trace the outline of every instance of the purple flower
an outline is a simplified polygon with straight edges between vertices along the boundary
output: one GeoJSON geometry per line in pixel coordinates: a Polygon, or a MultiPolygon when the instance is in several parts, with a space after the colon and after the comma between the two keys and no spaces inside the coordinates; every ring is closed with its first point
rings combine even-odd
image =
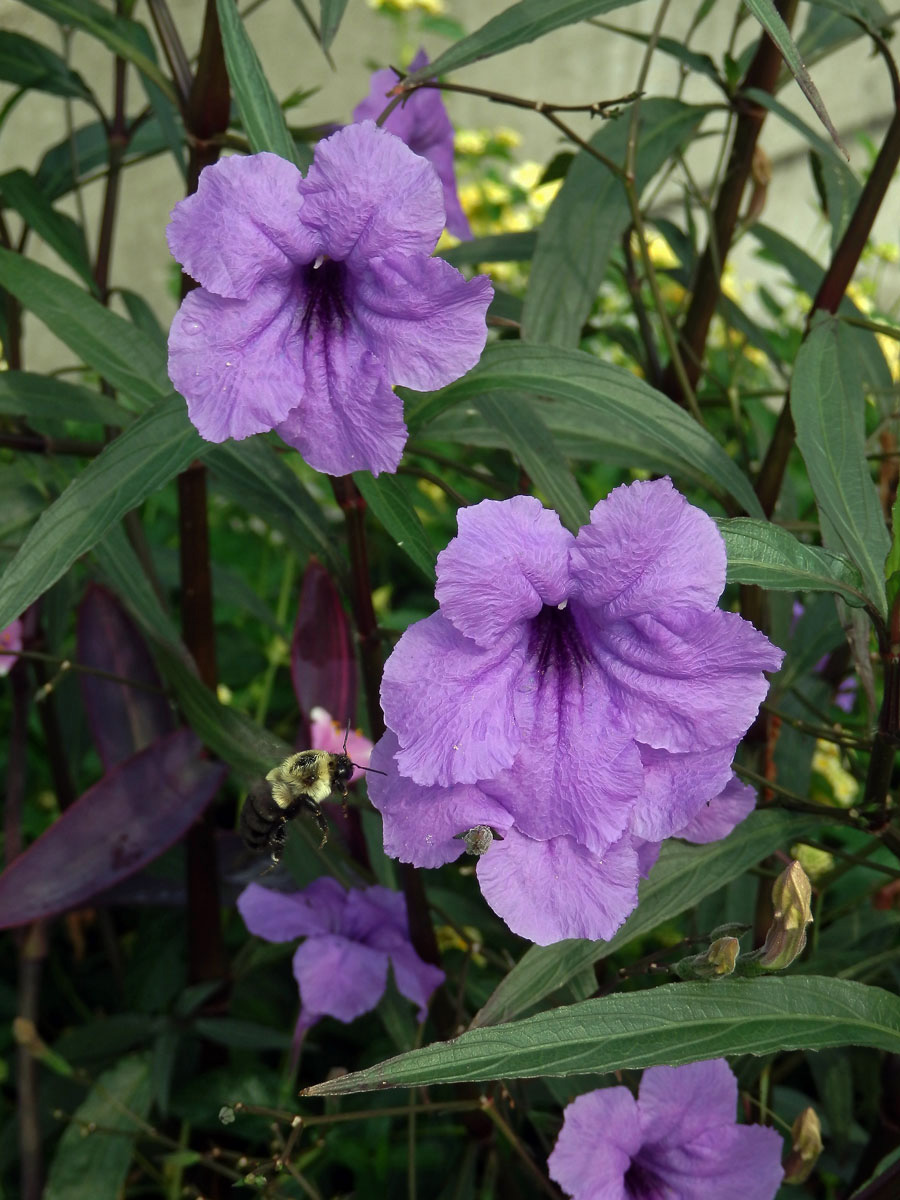
{"type": "Polygon", "coordinates": [[[304,937],[293,958],[293,972],[299,986],[301,1002],[297,1033],[301,1033],[326,1014],[346,1023],[375,1008],[385,991],[389,961],[398,990],[417,1005],[419,1021],[425,1021],[430,994],[445,979],[442,971],[420,959],[410,943],[404,897],[380,886],[347,891],[333,879],[323,876],[298,893],[279,893],[251,883],[237,899],[237,906],[249,931],[271,942],[282,942],[304,937]]]}
{"type": "MultiPolygon", "coordinates": [[[[401,104],[394,108],[382,126],[402,139],[413,152],[425,158],[432,163],[442,184],[448,232],[461,239],[472,238],[470,226],[459,202],[454,165],[454,131],[439,90],[424,88],[414,92],[401,104]]],[[[353,111],[353,120],[377,119],[388,104],[387,93],[397,84],[397,76],[393,70],[387,68],[375,72],[371,78],[369,95],[353,111]]],[[[409,73],[416,72],[428,64],[428,57],[423,47],[409,65],[409,73]]]]}
{"type": "Polygon", "coordinates": [[[169,335],[169,374],[175,387],[186,397],[191,420],[206,440],[216,442],[274,429],[316,469],[338,475],[359,469],[395,471],[406,440],[401,401],[392,390],[393,383],[427,391],[453,382],[477,362],[486,339],[485,313],[493,292],[484,275],[469,281],[442,259],[430,257],[444,224],[441,186],[433,168],[391,134],[368,122],[344,128],[320,143],[305,179],[291,163],[272,154],[229,157],[203,170],[196,193],[176,205],[167,231],[170,251],[201,286],[185,297],[169,335]]]}
{"type": "Polygon", "coordinates": [[[737,1083],[724,1058],[677,1067],[657,1066],[644,1071],[637,1101],[626,1087],[605,1088],[581,1095],[565,1109],[563,1128],[548,1161],[549,1175],[575,1200],[773,1200],[782,1178],[782,1139],[775,1130],[758,1125],[736,1125],[735,1117],[738,1095],[737,1083]]]}
{"type": "Polygon", "coordinates": [[[435,866],[457,857],[462,847],[456,835],[476,825],[489,825],[500,837],[478,862],[478,879],[487,901],[513,929],[542,944],[568,937],[608,938],[635,906],[640,847],[680,834],[730,782],[733,754],[769,687],[761,671],[777,669],[783,654],[746,621],[716,606],[725,582],[725,546],[711,517],[686,502],[667,479],[620,487],[594,508],[589,524],[573,535],[533,497],[482,503],[459,512],[459,534],[439,556],[436,594],[441,610],[407,629],[385,667],[381,698],[389,732],[373,752],[372,765],[391,776],[369,778],[370,795],[385,819],[385,848],[418,866],[435,866]]]}
{"type": "Polygon", "coordinates": [[[17,661],[18,653],[22,649],[23,641],[23,622],[19,617],[0,631],[0,676],[7,675],[17,661]]]}
{"type": "Polygon", "coordinates": [[[365,773],[364,768],[368,767],[373,745],[370,739],[357,730],[351,728],[348,733],[338,722],[334,720],[329,712],[320,706],[315,706],[310,710],[309,743],[313,749],[322,749],[334,753],[346,752],[357,768],[353,773],[348,783],[353,784],[363,777],[365,773]]]}

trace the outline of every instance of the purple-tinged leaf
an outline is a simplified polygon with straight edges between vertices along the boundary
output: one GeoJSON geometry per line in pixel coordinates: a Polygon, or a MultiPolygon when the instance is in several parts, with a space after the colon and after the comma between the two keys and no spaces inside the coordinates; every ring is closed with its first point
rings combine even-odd
{"type": "Polygon", "coordinates": [[[77,662],[133,682],[133,686],[84,672],[79,673],[82,698],[93,739],[105,769],[109,770],[175,728],[175,720],[148,647],[124,608],[114,594],[100,585],[90,584],[79,608],[77,630],[77,662]]]}
{"type": "Polygon", "coordinates": [[[182,729],[167,735],[116,767],[81,797],[24,853],[0,876],[0,929],[47,917],[75,906],[130,875],[178,841],[211,800],[228,769],[199,758],[201,743],[190,730],[182,729]]]}
{"type": "Polygon", "coordinates": [[[355,657],[353,635],[338,592],[326,570],[316,559],[311,558],[302,582],[298,613],[291,643],[291,671],[294,688],[303,717],[308,722],[313,707],[319,706],[325,709],[340,723],[352,722],[355,716],[357,697],[357,666],[355,657]]]}

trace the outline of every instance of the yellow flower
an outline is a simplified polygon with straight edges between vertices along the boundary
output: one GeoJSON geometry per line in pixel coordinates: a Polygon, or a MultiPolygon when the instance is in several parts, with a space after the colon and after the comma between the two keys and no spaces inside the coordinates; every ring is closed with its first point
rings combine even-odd
{"type": "Polygon", "coordinates": [[[537,186],[543,173],[542,165],[534,161],[529,160],[519,164],[511,169],[509,173],[510,180],[524,191],[529,192],[537,186]]]}
{"type": "Polygon", "coordinates": [[[834,857],[829,852],[803,844],[798,844],[791,847],[790,851],[791,857],[799,861],[808,878],[813,882],[830,873],[834,866],[834,857]]]}
{"type": "Polygon", "coordinates": [[[562,179],[550,181],[535,188],[529,197],[529,204],[535,212],[541,213],[549,207],[562,185],[562,179]]]}
{"type": "Polygon", "coordinates": [[[480,185],[476,183],[468,183],[458,187],[458,195],[460,203],[466,215],[471,216],[476,210],[482,206],[484,200],[480,185]]]}
{"type": "Polygon", "coordinates": [[[501,126],[494,130],[493,139],[501,148],[512,149],[517,148],[522,142],[521,136],[516,130],[506,127],[501,126]]]}
{"type": "Polygon", "coordinates": [[[512,194],[509,186],[492,179],[485,179],[483,186],[484,195],[488,202],[497,206],[502,206],[508,204],[512,198],[512,194]]]}
{"type": "Polygon", "coordinates": [[[454,138],[454,147],[458,153],[475,156],[483,155],[488,145],[488,133],[483,130],[471,130],[461,129],[456,131],[454,138]]]}
{"type": "Polygon", "coordinates": [[[835,802],[842,807],[848,808],[852,806],[858,796],[859,786],[857,780],[842,766],[840,750],[836,743],[820,739],[816,743],[816,748],[812,760],[812,769],[828,783],[835,802]]]}
{"type": "Polygon", "coordinates": [[[510,208],[501,213],[499,220],[499,225],[504,232],[525,232],[532,228],[533,222],[529,214],[522,209],[510,208]]]}
{"type": "Polygon", "coordinates": [[[889,368],[893,381],[900,381],[900,339],[883,334],[875,334],[889,368]]]}

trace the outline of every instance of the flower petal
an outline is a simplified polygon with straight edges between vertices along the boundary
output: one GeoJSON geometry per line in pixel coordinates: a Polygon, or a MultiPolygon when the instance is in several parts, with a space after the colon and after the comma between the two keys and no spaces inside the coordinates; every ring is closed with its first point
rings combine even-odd
{"type": "Polygon", "coordinates": [[[733,1125],[736,1119],[738,1092],[737,1081],[726,1060],[720,1058],[676,1067],[658,1066],[645,1069],[640,1083],[638,1105],[644,1141],[661,1147],[680,1146],[714,1126],[733,1125]]]}
{"type": "Polygon", "coordinates": [[[575,1200],[626,1200],[625,1175],[641,1145],[641,1133],[636,1102],[627,1088],[618,1086],[589,1092],[578,1097],[565,1109],[564,1122],[555,1147],[548,1159],[548,1174],[575,1200]]]}
{"type": "Polygon", "coordinates": [[[317,144],[313,164],[299,186],[302,201],[299,218],[306,229],[321,239],[322,253],[337,260],[359,265],[369,259],[394,254],[431,253],[444,226],[444,210],[441,184],[432,165],[411,151],[400,139],[368,120],[342,129],[317,144]]]}
{"type": "Polygon", "coordinates": [[[469,280],[443,259],[423,256],[394,254],[372,259],[353,271],[352,298],[354,316],[365,339],[383,362],[390,382],[421,390],[433,390],[457,380],[478,362],[488,336],[485,315],[494,293],[488,276],[479,275],[469,280]]]}
{"type": "Polygon", "coordinates": [[[364,889],[352,889],[349,893],[340,932],[351,939],[381,949],[400,941],[409,941],[406,903],[403,895],[388,888],[375,885],[364,889]]]}
{"type": "Polygon", "coordinates": [[[568,836],[535,842],[512,828],[478,860],[476,872],[485,900],[513,932],[543,946],[568,938],[609,939],[637,904],[638,860],[627,836],[600,857],[592,854],[568,836]]]}
{"type": "Polygon", "coordinates": [[[642,614],[665,614],[676,608],[713,609],[725,586],[726,555],[724,541],[711,518],[676,491],[668,478],[619,486],[593,509],[589,524],[578,531],[571,572],[581,584],[583,603],[598,609],[597,619],[604,623],[642,614]]]}
{"type": "MultiPolygon", "coordinates": [[[[436,89],[423,88],[414,92],[390,112],[382,127],[401,138],[412,150],[432,163],[442,184],[448,232],[459,238],[470,239],[472,234],[458,197],[454,165],[454,132],[440,92],[436,89]]],[[[393,69],[386,68],[371,75],[369,96],[353,109],[353,120],[378,119],[388,103],[386,94],[398,81],[393,69]]],[[[407,68],[411,74],[428,64],[427,54],[421,48],[407,68]]]]}
{"type": "Polygon", "coordinates": [[[437,557],[437,583],[435,591],[443,615],[462,633],[484,647],[496,646],[512,626],[536,616],[545,605],[558,606],[567,600],[569,585],[568,555],[576,539],[562,525],[556,512],[545,509],[535,497],[517,496],[502,502],[486,500],[458,511],[458,534],[437,557]]]}
{"type": "Polygon", "coordinates": [[[660,1151],[654,1146],[647,1146],[638,1157],[639,1166],[645,1163],[668,1188],[671,1195],[696,1200],[774,1200],[783,1176],[781,1162],[784,1146],[782,1138],[776,1130],[758,1125],[746,1126],[732,1124],[708,1129],[688,1143],[660,1151]]]}
{"type": "Polygon", "coordinates": [[[401,773],[421,785],[471,783],[490,777],[511,764],[520,740],[513,722],[512,691],[523,660],[523,647],[515,645],[490,652],[459,633],[439,612],[408,627],[386,663],[381,688],[381,701],[387,726],[396,733],[401,748],[395,757],[401,773]]]}
{"type": "Polygon", "coordinates": [[[755,807],[757,798],[755,789],[733,776],[724,789],[701,809],[686,826],[678,830],[674,835],[696,844],[705,844],[725,838],[744,820],[755,807]]]}
{"type": "Polygon", "coordinates": [[[273,153],[226,157],[202,170],[196,192],[175,205],[166,234],[171,254],[199,284],[221,297],[248,299],[260,282],[269,277],[288,278],[295,263],[311,262],[320,252],[319,241],[299,221],[301,175],[295,166],[273,153]]]}
{"type": "Polygon", "coordinates": [[[388,955],[340,936],[326,935],[310,938],[299,947],[293,958],[293,972],[299,986],[303,1010],[311,1013],[329,1015],[346,1023],[371,1010],[378,1004],[386,988],[388,955]]]}
{"type": "Polygon", "coordinates": [[[676,832],[686,826],[714,796],[721,792],[730,778],[734,747],[729,745],[717,750],[694,753],[674,754],[643,745],[639,747],[643,768],[644,788],[635,805],[631,828],[636,836],[652,841],[661,841],[673,835],[683,836],[676,832]]]}
{"type": "Polygon", "coordinates": [[[316,470],[339,476],[364,468],[376,475],[383,471],[395,471],[405,446],[407,430],[402,418],[402,402],[388,386],[382,364],[366,346],[349,322],[339,327],[311,327],[302,341],[303,394],[294,396],[294,407],[275,426],[282,439],[299,450],[306,462],[316,470]]]}
{"type": "Polygon", "coordinates": [[[348,894],[336,880],[326,877],[314,880],[304,891],[289,893],[277,892],[252,882],[237,898],[237,907],[249,931],[259,937],[272,942],[289,941],[301,936],[333,932],[339,930],[348,894]]]}
{"type": "Polygon", "coordinates": [[[273,428],[294,409],[304,392],[304,370],[297,339],[292,336],[296,312],[296,296],[287,284],[276,281],[260,283],[249,300],[225,299],[203,289],[195,289],[184,300],[173,321],[169,336],[168,372],[174,386],[186,398],[191,421],[205,440],[219,443],[230,437],[240,439],[273,428]]]}
{"type": "Polygon", "coordinates": [[[320,706],[314,706],[310,711],[310,746],[315,749],[324,749],[334,753],[343,752],[346,743],[346,752],[356,767],[348,783],[353,784],[363,777],[368,766],[373,746],[372,742],[358,730],[351,728],[349,732],[337,721],[333,720],[330,713],[320,706]]]}
{"type": "Polygon", "coordinates": [[[4,628],[0,633],[0,672],[0,676],[7,675],[17,661],[18,653],[23,647],[23,623],[21,618],[17,618],[4,628]]]}
{"type": "Polygon", "coordinates": [[[465,848],[458,835],[482,823],[500,832],[512,825],[513,819],[503,806],[473,785],[459,785],[449,788],[421,786],[398,774],[394,757],[399,747],[396,735],[389,731],[377,744],[372,755],[372,766],[387,773],[384,777],[373,773],[368,776],[369,799],[383,817],[384,850],[386,854],[419,867],[434,868],[458,858],[465,848]]]}
{"type": "Polygon", "coordinates": [[[639,741],[661,749],[679,752],[710,750],[738,742],[752,722],[770,686],[761,671],[778,669],[784,654],[741,616],[716,609],[710,612],[674,611],[664,617],[640,616],[605,627],[594,627],[593,656],[606,675],[612,702],[639,741]]]}
{"type": "Polygon", "coordinates": [[[397,944],[388,951],[398,991],[417,1006],[417,1014],[419,1022],[424,1022],[428,1014],[429,1001],[433,993],[445,980],[445,974],[441,969],[422,960],[410,944],[397,944]]]}
{"type": "Polygon", "coordinates": [[[631,737],[615,729],[602,687],[589,673],[569,678],[549,669],[538,687],[528,692],[520,682],[515,694],[515,716],[522,743],[511,768],[481,786],[513,815],[517,829],[528,836],[541,840],[568,834],[594,854],[603,854],[629,827],[636,802],[643,786],[643,772],[639,752],[631,737]]]}

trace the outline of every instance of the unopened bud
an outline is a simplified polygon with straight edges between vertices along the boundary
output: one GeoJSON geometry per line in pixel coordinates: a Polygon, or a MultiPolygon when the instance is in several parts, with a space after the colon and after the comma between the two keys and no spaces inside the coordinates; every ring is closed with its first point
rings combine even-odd
{"type": "Polygon", "coordinates": [[[823,1149],[820,1121],[813,1107],[806,1107],[794,1121],[791,1132],[792,1148],[784,1163],[784,1184],[800,1184],[807,1180],[823,1149]]]}
{"type": "Polygon", "coordinates": [[[767,970],[781,970],[790,965],[802,952],[806,943],[806,928],[813,920],[811,913],[811,884],[799,862],[794,860],[782,873],[775,882],[772,891],[774,917],[758,960],[760,965],[767,970]]]}
{"type": "Polygon", "coordinates": [[[734,937],[722,937],[715,940],[704,953],[683,959],[674,966],[674,972],[684,979],[712,979],[724,977],[733,973],[740,950],[739,940],[734,937]]]}

